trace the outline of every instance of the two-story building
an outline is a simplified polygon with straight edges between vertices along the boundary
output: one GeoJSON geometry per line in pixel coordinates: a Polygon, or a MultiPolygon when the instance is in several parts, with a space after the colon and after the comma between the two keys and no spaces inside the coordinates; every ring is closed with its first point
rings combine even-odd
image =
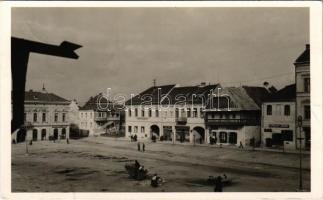
{"type": "Polygon", "coordinates": [[[205,103],[212,90],[216,90],[220,86],[219,84],[209,85],[202,83],[202,85],[181,87],[178,85],[172,85],[154,86],[149,88],[138,95],[130,99],[126,103],[126,112],[125,116],[126,137],[130,137],[132,135],[136,135],[140,138],[150,138],[154,135],[159,139],[163,140],[185,142],[197,142],[204,143],[206,140],[204,118],[204,113],[205,103]]]}
{"type": "Polygon", "coordinates": [[[268,95],[267,89],[260,87],[254,87],[245,86],[241,87],[228,87],[224,88],[218,93],[212,95],[208,102],[205,112],[205,124],[206,124],[208,143],[212,139],[220,144],[227,145],[240,145],[240,142],[243,146],[248,145],[253,141],[255,145],[260,143],[260,138],[261,130],[260,132],[261,118],[261,106],[262,102],[268,95]]]}
{"type": "MultiPolygon", "coordinates": [[[[295,68],[296,93],[296,121],[299,115],[302,117],[302,126],[297,128],[297,134],[301,133],[301,138],[305,138],[302,141],[302,147],[308,149],[310,148],[311,134],[311,117],[310,94],[310,45],[306,44],[305,50],[301,54],[294,62],[295,68]]],[[[297,142],[297,148],[299,145],[297,142]]]]}
{"type": "Polygon", "coordinates": [[[79,112],[79,127],[84,130],[88,130],[90,136],[98,136],[102,134],[117,134],[120,129],[121,125],[120,118],[122,110],[119,106],[109,101],[100,93],[94,97],[90,97],[90,99],[86,102],[84,106],[80,107],[79,112]]]}
{"type": "Polygon", "coordinates": [[[16,133],[12,134],[12,138],[17,142],[21,142],[26,140],[34,140],[32,141],[54,139],[56,140],[69,138],[69,121],[68,117],[69,107],[70,101],[67,100],[55,94],[46,92],[44,88],[43,91],[39,92],[31,90],[25,92],[24,111],[24,124],[16,133]]]}
{"type": "Polygon", "coordinates": [[[287,86],[276,92],[272,94],[266,99],[262,105],[262,132],[261,136],[262,146],[267,147],[273,147],[296,150],[296,136],[295,117],[296,113],[295,109],[296,93],[296,88],[295,84],[287,86]]]}

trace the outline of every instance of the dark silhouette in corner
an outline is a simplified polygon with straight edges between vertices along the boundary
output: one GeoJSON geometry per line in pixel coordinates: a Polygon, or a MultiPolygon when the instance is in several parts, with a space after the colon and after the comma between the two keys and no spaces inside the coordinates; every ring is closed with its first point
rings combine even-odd
{"type": "Polygon", "coordinates": [[[18,129],[24,122],[23,115],[24,117],[24,96],[25,90],[26,76],[28,64],[29,55],[32,51],[32,53],[36,53],[49,55],[69,58],[78,59],[79,56],[73,51],[83,46],[65,41],[58,45],[54,45],[32,41],[14,37],[11,37],[11,61],[12,83],[12,110],[11,133],[12,133],[18,129]]]}

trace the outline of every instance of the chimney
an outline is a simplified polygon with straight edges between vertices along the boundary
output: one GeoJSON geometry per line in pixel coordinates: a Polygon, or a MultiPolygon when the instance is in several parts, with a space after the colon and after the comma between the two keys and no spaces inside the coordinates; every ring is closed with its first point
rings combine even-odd
{"type": "Polygon", "coordinates": [[[306,44],[306,50],[310,50],[310,44],[306,44]]]}

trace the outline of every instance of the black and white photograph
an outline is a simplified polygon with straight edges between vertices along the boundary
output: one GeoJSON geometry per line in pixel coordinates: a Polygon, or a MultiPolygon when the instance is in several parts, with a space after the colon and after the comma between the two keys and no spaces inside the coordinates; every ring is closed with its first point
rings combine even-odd
{"type": "Polygon", "coordinates": [[[313,141],[313,133],[322,136],[322,132],[313,131],[311,117],[316,116],[311,105],[313,92],[313,68],[311,54],[312,47],[310,10],[309,6],[283,7],[209,7],[205,6],[122,7],[12,7],[10,28],[11,62],[11,84],[10,95],[11,107],[8,128],[11,132],[10,147],[11,193],[126,193],[205,193],[216,196],[220,193],[241,192],[283,192],[310,193],[312,189],[313,151],[322,151],[313,141]]]}

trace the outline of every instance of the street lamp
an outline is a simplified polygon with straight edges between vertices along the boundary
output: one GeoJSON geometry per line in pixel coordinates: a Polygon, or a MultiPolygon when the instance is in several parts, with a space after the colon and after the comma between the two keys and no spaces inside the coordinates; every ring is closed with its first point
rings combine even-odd
{"type": "Polygon", "coordinates": [[[297,138],[299,141],[299,161],[300,159],[299,168],[299,191],[302,191],[303,187],[302,182],[302,140],[305,138],[302,138],[301,133],[302,123],[303,119],[302,121],[302,116],[298,116],[297,120],[297,124],[299,128],[299,138],[297,138]]]}

